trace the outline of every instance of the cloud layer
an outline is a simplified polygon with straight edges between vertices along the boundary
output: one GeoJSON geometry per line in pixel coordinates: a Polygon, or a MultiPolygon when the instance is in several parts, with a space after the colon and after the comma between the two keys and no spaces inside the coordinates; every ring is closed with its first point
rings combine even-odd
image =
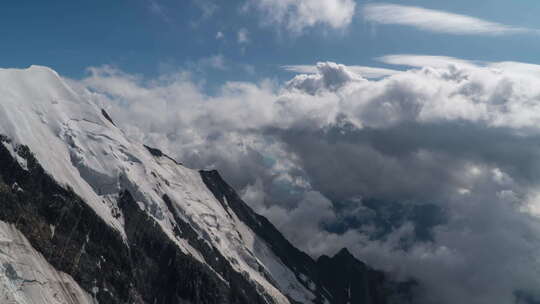
{"type": "Polygon", "coordinates": [[[463,15],[418,7],[393,4],[369,4],[363,7],[363,15],[366,20],[374,23],[381,24],[399,25],[410,26],[425,31],[450,34],[473,35],[501,35],[532,32],[538,32],[535,30],[511,26],[463,15]]]}
{"type": "MultiPolygon", "coordinates": [[[[187,72],[164,75],[158,79],[144,80],[110,67],[92,68],[88,77],[77,83],[79,89],[106,108],[129,135],[161,148],[193,167],[218,168],[256,210],[271,219],[296,244],[314,256],[334,252],[346,245],[360,258],[401,278],[415,277],[420,283],[419,296],[423,303],[515,303],[517,295],[540,298],[540,260],[537,256],[540,246],[540,94],[540,78],[532,65],[505,63],[482,63],[439,57],[425,57],[424,66],[373,80],[366,79],[345,66],[333,63],[318,63],[313,73],[298,75],[284,85],[267,79],[258,83],[230,82],[223,85],[217,94],[209,97],[187,72]],[[406,206],[434,205],[442,211],[445,218],[430,228],[431,240],[419,239],[415,232],[416,219],[401,221],[383,236],[376,234],[378,222],[373,220],[373,201],[406,206]],[[355,220],[356,225],[342,225],[345,217],[355,220]],[[329,229],[339,224],[341,229],[329,229]]],[[[384,59],[404,66],[412,58],[401,55],[384,59]]],[[[393,221],[392,211],[380,207],[384,221],[393,221]]]]}

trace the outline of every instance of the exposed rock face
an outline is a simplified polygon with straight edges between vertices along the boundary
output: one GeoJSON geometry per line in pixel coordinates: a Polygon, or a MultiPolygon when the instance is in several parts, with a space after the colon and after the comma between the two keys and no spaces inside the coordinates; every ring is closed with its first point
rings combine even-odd
{"type": "MultiPolygon", "coordinates": [[[[268,220],[252,211],[215,171],[198,171],[187,168],[158,150],[128,139],[105,112],[71,90],[56,73],[46,68],[34,67],[28,70],[0,70],[0,195],[0,235],[5,234],[9,240],[24,240],[26,250],[39,261],[28,266],[26,271],[39,273],[39,284],[33,284],[30,291],[12,296],[9,282],[26,282],[20,268],[0,264],[0,299],[9,299],[13,303],[164,303],[236,303],[240,304],[275,303],[407,303],[408,286],[390,282],[383,273],[371,269],[344,251],[332,258],[322,257],[316,261],[290,244],[268,220]],[[33,298],[40,288],[50,288],[49,292],[40,293],[44,298],[33,298]]],[[[5,247],[0,241],[0,262],[5,247]]]]}
{"type": "Polygon", "coordinates": [[[353,303],[379,304],[388,303],[412,303],[411,291],[415,284],[413,281],[402,283],[393,282],[386,277],[384,273],[374,270],[355,258],[347,249],[343,249],[333,257],[322,256],[316,261],[306,254],[295,247],[289,242],[282,235],[266,218],[255,213],[240,198],[237,194],[221,177],[217,171],[200,171],[205,183],[222,204],[228,204],[241,220],[247,224],[265,241],[272,246],[272,250],[287,267],[293,270],[296,277],[309,289],[313,291],[316,297],[314,303],[324,303],[325,299],[332,303],[340,304],[353,303]]]}
{"type": "Polygon", "coordinates": [[[371,268],[355,258],[347,249],[343,249],[333,257],[321,256],[316,262],[319,275],[319,284],[331,292],[332,303],[364,303],[369,304],[392,303],[412,303],[413,300],[410,292],[415,285],[414,281],[401,283],[392,282],[385,277],[384,273],[375,270],[371,268]]]}

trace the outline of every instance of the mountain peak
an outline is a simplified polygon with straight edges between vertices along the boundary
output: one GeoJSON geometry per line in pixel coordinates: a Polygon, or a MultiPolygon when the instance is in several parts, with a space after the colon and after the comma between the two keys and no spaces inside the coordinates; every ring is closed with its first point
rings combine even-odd
{"type": "Polygon", "coordinates": [[[346,247],[343,247],[339,252],[334,255],[334,258],[346,258],[351,259],[349,258],[356,259],[350,252],[346,247]]]}

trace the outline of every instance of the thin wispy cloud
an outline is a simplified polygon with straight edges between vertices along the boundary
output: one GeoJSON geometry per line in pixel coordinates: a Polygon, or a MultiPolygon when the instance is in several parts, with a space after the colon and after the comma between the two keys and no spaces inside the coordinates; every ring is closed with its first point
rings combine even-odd
{"type": "Polygon", "coordinates": [[[210,68],[218,70],[226,70],[227,66],[225,58],[222,54],[212,55],[214,56],[205,57],[203,58],[198,61],[198,66],[201,68],[210,68]]]}
{"type": "Polygon", "coordinates": [[[253,9],[262,14],[262,23],[268,26],[277,27],[275,26],[283,27],[293,34],[300,35],[305,29],[320,25],[334,29],[344,29],[350,25],[356,10],[356,2],[352,0],[248,0],[242,9],[247,12],[253,9]]]}
{"type": "Polygon", "coordinates": [[[425,55],[413,54],[394,54],[392,55],[388,55],[376,58],[379,61],[387,64],[394,65],[398,65],[410,67],[416,67],[420,68],[425,67],[442,68],[446,68],[451,65],[467,68],[468,67],[478,66],[475,62],[459,58],[444,56],[425,55]]]}
{"type": "Polygon", "coordinates": [[[169,24],[173,23],[172,22],[164,7],[157,1],[153,0],[148,1],[148,8],[150,12],[161,19],[165,22],[169,24]]]}
{"type": "Polygon", "coordinates": [[[386,64],[393,65],[416,68],[421,68],[428,67],[442,69],[447,69],[450,65],[460,69],[467,69],[488,68],[496,71],[500,71],[514,76],[540,77],[540,65],[531,63],[511,61],[494,61],[472,60],[463,59],[454,57],[416,54],[393,54],[374,58],[378,61],[386,64]]]}
{"type": "Polygon", "coordinates": [[[540,31],[533,29],[513,26],[485,20],[479,18],[447,12],[419,7],[391,4],[369,4],[363,7],[363,16],[367,21],[379,24],[409,26],[426,31],[440,33],[464,35],[500,35],[522,33],[537,33],[540,31]]]}
{"type": "Polygon", "coordinates": [[[193,1],[193,3],[196,7],[200,9],[202,13],[202,18],[205,19],[212,17],[217,10],[218,10],[218,6],[214,3],[212,1],[204,0],[196,0],[198,1],[193,1]]]}

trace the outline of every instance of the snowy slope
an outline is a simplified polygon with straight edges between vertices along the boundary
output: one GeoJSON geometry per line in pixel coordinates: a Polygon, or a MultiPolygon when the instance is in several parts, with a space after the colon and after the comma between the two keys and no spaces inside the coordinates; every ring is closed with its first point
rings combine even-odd
{"type": "MultiPolygon", "coordinates": [[[[123,215],[117,205],[117,198],[122,190],[128,190],[136,200],[140,208],[150,214],[169,237],[184,252],[205,263],[204,255],[183,239],[175,235],[176,217],[189,224],[202,240],[217,250],[226,258],[236,271],[245,275],[256,285],[258,290],[277,303],[289,303],[286,295],[301,302],[310,303],[315,297],[272,252],[271,247],[262,240],[230,210],[226,204],[221,204],[205,185],[198,171],[187,168],[166,157],[155,156],[141,143],[130,141],[124,133],[105,117],[96,105],[74,92],[58,74],[45,67],[33,66],[25,70],[0,69],[0,134],[7,136],[12,140],[8,147],[14,157],[18,157],[14,149],[19,143],[28,146],[44,169],[59,183],[73,189],[102,219],[126,238],[123,215]],[[172,202],[175,208],[169,209],[162,198],[166,195],[172,202]]],[[[25,161],[19,158],[22,167],[25,161]]]]}
{"type": "Polygon", "coordinates": [[[5,274],[0,276],[0,303],[7,304],[40,304],[44,303],[53,304],[91,304],[95,303],[92,297],[83,291],[73,279],[68,275],[64,273],[56,271],[30,244],[24,235],[12,225],[0,221],[0,273],[5,274]]]}

